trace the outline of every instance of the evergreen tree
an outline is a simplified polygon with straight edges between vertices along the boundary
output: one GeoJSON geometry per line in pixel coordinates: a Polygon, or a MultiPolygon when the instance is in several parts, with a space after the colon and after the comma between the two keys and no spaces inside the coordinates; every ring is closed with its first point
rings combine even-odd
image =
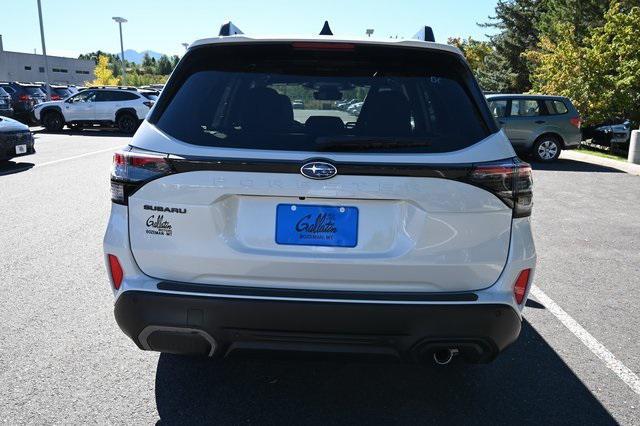
{"type": "Polygon", "coordinates": [[[539,43],[537,22],[546,9],[546,0],[499,0],[495,10],[495,16],[490,17],[490,22],[481,25],[481,26],[499,29],[500,33],[490,38],[494,51],[484,59],[489,63],[485,68],[486,72],[482,75],[486,90],[521,92],[526,92],[532,87],[529,78],[529,63],[523,56],[524,52],[535,47],[539,43]]]}
{"type": "Polygon", "coordinates": [[[167,75],[171,73],[172,69],[173,68],[169,59],[167,55],[162,55],[158,61],[157,64],[157,70],[156,74],[165,75],[167,75]]]}

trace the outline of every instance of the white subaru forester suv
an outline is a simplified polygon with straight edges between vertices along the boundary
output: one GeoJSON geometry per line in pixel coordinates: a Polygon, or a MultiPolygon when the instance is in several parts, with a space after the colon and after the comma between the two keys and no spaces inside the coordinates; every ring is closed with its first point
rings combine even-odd
{"type": "Polygon", "coordinates": [[[336,352],[388,356],[403,360],[448,363],[455,354],[471,362],[488,362],[519,337],[521,316],[537,259],[531,232],[532,179],[530,166],[517,158],[508,139],[498,128],[462,53],[454,47],[421,40],[340,40],[327,35],[313,38],[253,38],[235,35],[194,42],[177,67],[153,109],[127,147],[115,154],[111,177],[112,210],[104,241],[105,258],[115,299],[115,316],[120,328],[142,349],[173,353],[223,356],[248,350],[336,352]],[[357,116],[336,107],[345,98],[364,102],[357,116]]]}

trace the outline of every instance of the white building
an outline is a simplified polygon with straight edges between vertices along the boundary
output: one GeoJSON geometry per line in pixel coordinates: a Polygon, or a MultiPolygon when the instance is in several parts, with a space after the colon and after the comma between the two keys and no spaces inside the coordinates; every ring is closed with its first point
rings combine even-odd
{"type": "MultiPolygon", "coordinates": [[[[2,43],[2,37],[0,34],[0,81],[45,82],[44,63],[44,56],[37,54],[4,51],[2,43]]],[[[51,84],[70,84],[81,85],[94,79],[93,72],[95,68],[95,63],[91,60],[84,60],[72,58],[52,56],[48,55],[49,77],[51,84]]]]}

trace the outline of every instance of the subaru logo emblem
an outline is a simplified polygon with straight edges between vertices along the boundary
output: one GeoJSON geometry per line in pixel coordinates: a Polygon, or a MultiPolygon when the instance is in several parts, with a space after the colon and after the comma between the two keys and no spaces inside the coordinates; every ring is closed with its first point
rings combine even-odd
{"type": "Polygon", "coordinates": [[[305,163],[301,168],[300,171],[302,175],[308,178],[313,179],[328,179],[334,177],[337,173],[336,167],[329,163],[317,161],[305,163]]]}

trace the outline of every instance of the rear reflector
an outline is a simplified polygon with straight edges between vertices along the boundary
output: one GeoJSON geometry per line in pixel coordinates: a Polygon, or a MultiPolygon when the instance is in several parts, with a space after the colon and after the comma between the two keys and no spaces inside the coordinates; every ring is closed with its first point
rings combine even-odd
{"type": "Polygon", "coordinates": [[[115,255],[109,254],[108,257],[109,267],[112,280],[115,289],[117,290],[120,288],[123,278],[124,274],[121,266],[118,259],[115,255]]]}
{"type": "Polygon", "coordinates": [[[521,271],[514,285],[514,296],[518,304],[521,304],[523,302],[528,286],[530,273],[531,269],[526,269],[521,271]]]}

